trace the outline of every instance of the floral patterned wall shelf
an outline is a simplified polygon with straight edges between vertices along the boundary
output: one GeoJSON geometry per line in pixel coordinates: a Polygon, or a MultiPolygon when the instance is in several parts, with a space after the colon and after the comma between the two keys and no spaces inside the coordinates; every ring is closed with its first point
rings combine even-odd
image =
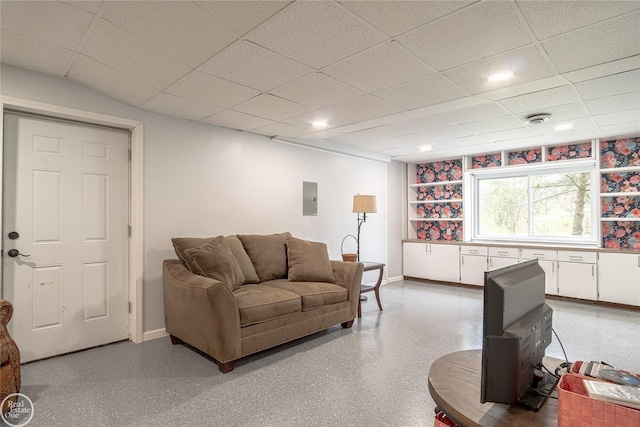
{"type": "Polygon", "coordinates": [[[417,238],[422,240],[443,241],[463,241],[463,221],[421,221],[416,224],[416,230],[417,238]]]}

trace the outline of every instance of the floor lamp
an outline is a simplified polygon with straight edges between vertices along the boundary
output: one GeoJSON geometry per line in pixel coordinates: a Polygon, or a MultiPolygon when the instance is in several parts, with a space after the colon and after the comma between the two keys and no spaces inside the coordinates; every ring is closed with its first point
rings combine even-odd
{"type": "Polygon", "coordinates": [[[376,195],[364,195],[356,194],[353,199],[353,213],[357,213],[357,261],[360,262],[360,232],[362,223],[366,222],[366,213],[377,213],[376,204],[376,195]]]}

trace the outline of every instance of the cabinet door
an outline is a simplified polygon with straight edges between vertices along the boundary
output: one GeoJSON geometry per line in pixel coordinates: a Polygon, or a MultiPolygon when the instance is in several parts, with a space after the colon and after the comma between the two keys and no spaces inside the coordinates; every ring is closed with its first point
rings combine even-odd
{"type": "Polygon", "coordinates": [[[484,274],[488,268],[488,260],[487,256],[465,255],[464,253],[461,257],[461,264],[460,269],[461,283],[466,284],[470,284],[484,286],[484,274]]]}
{"type": "Polygon", "coordinates": [[[591,300],[597,300],[596,264],[565,262],[558,262],[558,295],[591,300]]]}
{"type": "Polygon", "coordinates": [[[458,283],[460,282],[460,263],[459,246],[457,245],[443,244],[429,244],[429,251],[428,256],[429,260],[428,269],[428,279],[458,283]]]}
{"type": "Polygon", "coordinates": [[[551,295],[558,295],[557,274],[556,261],[553,261],[538,259],[538,262],[545,272],[545,293],[551,295]]]}
{"type": "Polygon", "coordinates": [[[598,263],[598,278],[599,300],[617,303],[640,306],[640,256],[633,254],[624,254],[600,253],[598,263]]]}
{"type": "Polygon", "coordinates": [[[403,245],[403,276],[421,278],[427,279],[428,277],[427,243],[421,243],[405,242],[403,245]]]}

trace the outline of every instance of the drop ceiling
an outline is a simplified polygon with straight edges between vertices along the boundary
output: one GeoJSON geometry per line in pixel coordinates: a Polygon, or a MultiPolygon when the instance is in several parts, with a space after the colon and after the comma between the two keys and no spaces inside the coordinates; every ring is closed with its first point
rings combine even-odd
{"type": "Polygon", "coordinates": [[[409,162],[585,140],[640,135],[640,1],[112,1],[1,1],[0,6],[0,53],[2,62],[70,79],[120,101],[156,113],[269,136],[280,140],[333,150],[409,162]],[[539,113],[550,114],[549,122],[527,126],[526,117],[539,113]],[[508,70],[514,74],[505,81],[489,81],[488,76],[508,70]],[[325,127],[313,127],[313,121],[327,121],[325,127]]]}

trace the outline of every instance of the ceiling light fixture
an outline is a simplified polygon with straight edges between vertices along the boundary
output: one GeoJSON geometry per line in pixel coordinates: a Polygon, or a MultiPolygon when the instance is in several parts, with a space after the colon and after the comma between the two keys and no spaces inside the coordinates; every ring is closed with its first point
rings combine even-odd
{"type": "Polygon", "coordinates": [[[504,71],[496,73],[495,73],[489,76],[487,80],[493,82],[502,81],[507,80],[513,77],[513,72],[511,71],[504,71]]]}
{"type": "Polygon", "coordinates": [[[424,145],[419,148],[422,152],[426,151],[430,151],[432,148],[432,146],[430,145],[424,145]]]}
{"type": "Polygon", "coordinates": [[[316,120],[312,122],[312,126],[317,128],[326,127],[328,126],[328,122],[325,120],[316,120]]]}
{"type": "Polygon", "coordinates": [[[548,114],[540,113],[542,114],[536,114],[526,117],[526,124],[530,125],[534,125],[541,124],[548,121],[550,119],[550,115],[548,114]]]}
{"type": "Polygon", "coordinates": [[[557,131],[565,131],[570,129],[574,126],[573,125],[572,123],[564,123],[556,125],[554,129],[557,131]]]}

